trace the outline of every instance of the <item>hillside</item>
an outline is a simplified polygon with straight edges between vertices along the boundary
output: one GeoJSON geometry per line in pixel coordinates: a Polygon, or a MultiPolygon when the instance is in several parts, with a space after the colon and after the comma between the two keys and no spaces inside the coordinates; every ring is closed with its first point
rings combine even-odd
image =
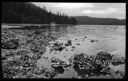
{"type": "Polygon", "coordinates": [[[98,18],[86,16],[74,16],[77,21],[77,24],[81,24],[94,25],[125,25],[126,24],[126,20],[125,19],[119,20],[121,19],[111,18],[98,18]]]}
{"type": "Polygon", "coordinates": [[[22,23],[37,24],[48,24],[52,22],[54,22],[58,24],[76,24],[76,22],[74,18],[72,17],[68,17],[67,15],[59,13],[55,14],[54,14],[50,11],[49,13],[46,8],[46,7],[41,8],[34,5],[34,4],[27,2],[3,2],[2,5],[2,16],[1,14],[2,18],[1,16],[2,19],[2,23],[22,23]]]}

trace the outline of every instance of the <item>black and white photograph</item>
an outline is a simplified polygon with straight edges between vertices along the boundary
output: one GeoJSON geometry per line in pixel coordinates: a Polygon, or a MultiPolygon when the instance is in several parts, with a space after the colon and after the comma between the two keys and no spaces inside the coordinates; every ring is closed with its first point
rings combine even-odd
{"type": "Polygon", "coordinates": [[[7,79],[124,79],[126,71],[125,65],[126,61],[126,3],[124,2],[113,3],[109,2],[110,3],[104,2],[100,3],[92,2],[2,2],[1,15],[1,54],[2,74],[2,78],[7,79]]]}

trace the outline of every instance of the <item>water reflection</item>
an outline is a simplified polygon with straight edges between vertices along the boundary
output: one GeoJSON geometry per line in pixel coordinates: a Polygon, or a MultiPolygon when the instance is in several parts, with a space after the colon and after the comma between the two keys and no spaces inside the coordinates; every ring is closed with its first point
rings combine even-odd
{"type": "Polygon", "coordinates": [[[59,37],[61,37],[66,36],[66,35],[68,31],[68,26],[50,26],[50,30],[51,34],[55,34],[59,37]]]}

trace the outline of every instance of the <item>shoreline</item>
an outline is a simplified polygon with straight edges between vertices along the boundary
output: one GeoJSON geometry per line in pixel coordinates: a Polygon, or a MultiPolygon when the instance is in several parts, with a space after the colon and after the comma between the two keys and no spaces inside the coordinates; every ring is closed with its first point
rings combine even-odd
{"type": "MultiPolygon", "coordinates": [[[[117,49],[121,49],[122,48],[120,47],[125,45],[125,40],[121,39],[124,41],[117,40],[122,38],[118,37],[120,36],[117,36],[117,39],[114,40],[109,38],[98,38],[94,36],[90,35],[88,35],[81,37],[74,37],[74,35],[68,35],[65,37],[59,37],[54,40],[50,39],[54,37],[48,35],[49,32],[46,33],[46,32],[33,33],[35,32],[39,32],[35,30],[30,31],[24,30],[17,30],[17,31],[7,29],[10,30],[6,32],[2,31],[3,32],[2,37],[3,35],[2,42],[4,44],[9,48],[9,46],[8,45],[15,44],[15,42],[19,42],[20,48],[19,46],[16,52],[14,49],[10,50],[4,47],[3,47],[2,51],[3,49],[2,55],[4,55],[4,53],[9,55],[10,53],[8,52],[10,52],[15,55],[14,56],[14,58],[17,58],[17,55],[21,54],[21,56],[24,55],[28,55],[33,58],[31,61],[34,61],[36,66],[36,68],[35,69],[30,71],[30,73],[34,71],[36,72],[31,74],[37,75],[35,73],[39,71],[40,74],[36,76],[39,76],[43,78],[47,78],[46,76],[48,72],[49,75],[48,77],[49,77],[53,74],[50,75],[49,73],[53,73],[57,71],[57,75],[55,77],[59,76],[62,77],[64,73],[64,75],[66,75],[65,73],[66,69],[69,70],[67,67],[72,67],[73,69],[73,65],[74,65],[71,59],[75,58],[73,57],[75,56],[79,56],[81,53],[90,57],[91,56],[92,56],[96,57],[98,52],[103,51],[107,54],[109,53],[111,54],[119,54],[123,51],[115,51],[117,50],[116,48],[111,50],[110,51],[112,51],[111,53],[109,51],[109,49],[114,48],[113,47],[115,42],[115,46],[119,48],[117,49]],[[59,71],[55,69],[57,67],[59,67],[62,71],[59,71]],[[6,37],[6,35],[9,36],[8,39],[7,41],[6,37]],[[6,41],[11,43],[9,43],[6,45],[6,41]],[[11,42],[11,40],[15,40],[11,42]],[[102,50],[103,48],[105,50],[102,50]],[[54,60],[53,61],[53,62],[50,61],[54,60]],[[97,50],[98,50],[100,51],[96,51],[97,50]],[[5,36],[5,40],[4,38],[5,36]],[[106,45],[107,47],[105,47],[106,45]],[[108,49],[106,48],[110,48],[108,49]],[[100,48],[101,50],[99,50],[100,48]],[[55,67],[53,68],[51,67],[55,67]],[[63,71],[64,70],[65,70],[64,72],[63,71]],[[41,71],[42,73],[40,73],[41,71]],[[19,32],[21,33],[18,33],[19,32]],[[16,40],[17,39],[19,40],[16,40]],[[43,72],[42,71],[43,69],[43,72]],[[45,70],[47,71],[44,71],[45,70]]],[[[4,62],[2,63],[3,67],[5,67],[4,64],[6,64],[7,59],[11,59],[13,56],[7,56],[5,60],[1,60],[4,62]]],[[[126,68],[123,66],[118,66],[118,64],[115,66],[118,67],[117,70],[124,69],[126,68]]],[[[113,74],[108,77],[111,78],[114,76],[116,76],[121,73],[117,73],[119,74],[113,74]]],[[[79,67],[78,70],[76,73],[78,74],[81,70],[79,67]]],[[[75,76],[75,74],[74,73],[71,77],[71,78],[75,76]]],[[[7,69],[10,69],[8,68],[14,65],[10,65],[7,69]]],[[[74,78],[82,77],[77,75],[78,76],[74,78]]],[[[116,71],[111,70],[114,71],[111,73],[115,73],[116,71]]],[[[31,67],[29,66],[25,66],[29,68],[31,67]]],[[[119,56],[121,55],[117,56],[115,57],[121,57],[119,56]]],[[[125,55],[122,56],[125,58],[125,55]]],[[[18,63],[20,60],[17,60],[18,63]]],[[[86,61],[87,63],[90,61],[86,61]]],[[[21,61],[22,62],[24,63],[24,61],[21,61]]],[[[114,68],[113,66],[110,67],[114,68]]],[[[4,56],[1,57],[4,58],[4,56]]],[[[27,62],[29,61],[27,60],[26,60],[27,62]]],[[[126,64],[124,63],[123,63],[124,65],[126,64]]],[[[119,76],[122,77],[122,75],[119,76]]],[[[85,59],[87,58],[82,58],[85,59]]],[[[15,67],[14,70],[16,69],[15,67]]],[[[73,72],[75,71],[70,71],[73,72]]],[[[90,77],[85,77],[88,78],[90,77]]],[[[13,48],[12,46],[11,48],[13,48]]],[[[81,57],[80,59],[82,59],[81,57]]],[[[11,60],[10,62],[12,62],[11,60]]],[[[22,65],[21,67],[23,67],[22,65]]],[[[123,72],[125,72],[124,70],[123,72]]],[[[104,77],[106,77],[105,75],[104,77]]],[[[15,63],[14,64],[15,66],[15,63]]],[[[101,65],[102,67],[102,64],[101,65]]],[[[27,69],[26,70],[27,72],[27,69]]],[[[28,74],[29,76],[29,73],[28,74]]]]}

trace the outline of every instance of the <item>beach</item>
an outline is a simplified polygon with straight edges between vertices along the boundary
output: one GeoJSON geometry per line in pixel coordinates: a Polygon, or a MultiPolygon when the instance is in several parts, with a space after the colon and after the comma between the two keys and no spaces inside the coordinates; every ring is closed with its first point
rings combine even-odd
{"type": "MultiPolygon", "coordinates": [[[[125,41],[126,37],[125,32],[126,32],[125,28],[127,28],[125,26],[115,25],[75,25],[77,26],[72,26],[60,27],[62,26],[56,27],[52,27],[44,29],[34,29],[30,30],[24,29],[6,29],[6,28],[2,30],[2,46],[3,44],[2,51],[2,58],[7,58],[3,60],[2,61],[3,68],[5,63],[5,66],[8,60],[9,62],[9,58],[13,58],[12,60],[18,59],[18,56],[22,58],[22,55],[26,55],[30,57],[31,58],[31,63],[36,67],[29,71],[26,68],[26,72],[28,72],[23,76],[25,77],[29,77],[31,73],[33,75],[31,76],[38,78],[38,77],[43,78],[51,78],[49,77],[56,78],[99,78],[116,78],[118,75],[121,79],[124,75],[120,75],[120,71],[124,73],[125,74],[125,63],[123,62],[114,66],[113,63],[116,63],[115,61],[113,62],[113,58],[125,58],[125,51],[126,45],[125,41]],[[97,55],[101,52],[102,56],[102,52],[103,52],[103,56],[105,54],[111,55],[112,58],[110,64],[105,67],[106,68],[110,67],[108,68],[112,69],[108,72],[111,74],[102,75],[102,73],[97,76],[95,75],[98,75],[91,70],[92,74],[91,75],[87,73],[79,74],[79,71],[74,70],[74,62],[77,63],[77,62],[73,60],[75,56],[83,54],[88,56],[90,60],[91,57],[89,56],[93,56],[95,61],[97,55]],[[18,45],[13,47],[8,46],[10,43],[7,45],[5,43],[11,40],[16,40],[14,41],[18,43],[18,45]],[[18,55],[18,51],[19,53],[21,50],[21,55],[18,55]],[[11,52],[13,56],[8,56],[11,52]],[[60,71],[55,69],[59,67],[60,71]],[[39,72],[41,74],[35,74],[39,72]],[[53,62],[51,61],[53,58],[53,62]],[[115,72],[119,71],[119,73],[115,72]],[[48,73],[49,75],[46,74],[48,73]],[[48,77],[45,76],[47,75],[48,77]]],[[[20,65],[15,65],[19,68],[24,68],[24,67],[20,65]]],[[[18,77],[22,74],[19,72],[18,76],[14,76],[14,77],[18,77]]],[[[29,63],[30,61],[26,60],[24,61],[23,59],[23,62],[27,62],[29,63]]],[[[30,66],[26,66],[29,68],[30,69],[30,66]]],[[[90,66],[94,66],[93,64],[90,66]]],[[[105,60],[108,61],[108,60],[109,59],[105,60]]],[[[82,58],[85,59],[87,58],[82,58]]],[[[33,67],[32,65],[31,68],[33,67]]],[[[85,65],[84,68],[86,67],[85,65]]]]}

